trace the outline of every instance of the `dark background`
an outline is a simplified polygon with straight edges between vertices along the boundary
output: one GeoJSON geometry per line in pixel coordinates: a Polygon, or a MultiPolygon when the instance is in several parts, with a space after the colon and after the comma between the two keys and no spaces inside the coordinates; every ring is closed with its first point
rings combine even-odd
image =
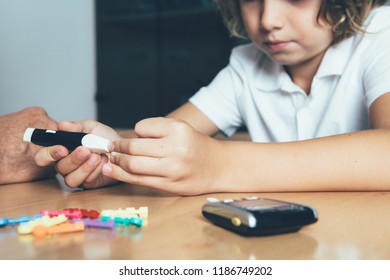
{"type": "Polygon", "coordinates": [[[96,96],[99,121],[116,128],[129,128],[134,126],[136,122],[146,117],[163,116],[187,101],[201,87],[207,85],[220,70],[227,65],[231,49],[240,42],[230,38],[220,16],[210,0],[96,0],[96,31],[97,71],[97,91],[96,96]]]}

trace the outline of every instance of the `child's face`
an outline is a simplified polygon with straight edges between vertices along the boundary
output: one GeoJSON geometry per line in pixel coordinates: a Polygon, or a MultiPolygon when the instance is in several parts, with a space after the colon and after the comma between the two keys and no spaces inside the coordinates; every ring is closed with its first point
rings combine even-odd
{"type": "Polygon", "coordinates": [[[332,42],[332,29],[330,25],[325,23],[321,18],[317,22],[317,15],[323,0],[240,0],[240,4],[243,21],[248,35],[250,39],[274,61],[283,65],[291,66],[303,64],[310,61],[323,55],[332,42]]]}

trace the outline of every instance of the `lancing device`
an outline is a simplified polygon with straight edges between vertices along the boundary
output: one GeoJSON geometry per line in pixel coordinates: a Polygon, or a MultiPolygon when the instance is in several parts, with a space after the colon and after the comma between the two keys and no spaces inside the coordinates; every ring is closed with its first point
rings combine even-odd
{"type": "Polygon", "coordinates": [[[84,133],[78,132],[71,132],[51,130],[40,129],[34,128],[27,128],[24,134],[23,139],[24,141],[33,143],[37,145],[44,146],[48,146],[61,145],[66,147],[67,149],[72,150],[76,149],[79,146],[83,146],[96,153],[110,153],[109,149],[110,141],[102,137],[91,134],[84,133]]]}

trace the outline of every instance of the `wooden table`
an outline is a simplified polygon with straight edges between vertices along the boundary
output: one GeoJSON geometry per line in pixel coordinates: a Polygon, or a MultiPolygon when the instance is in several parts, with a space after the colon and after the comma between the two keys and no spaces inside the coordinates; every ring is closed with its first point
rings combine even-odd
{"type": "Polygon", "coordinates": [[[194,260],[217,259],[221,260],[238,259],[305,259],[390,259],[390,192],[350,192],[306,193],[251,193],[231,194],[225,193],[188,197],[180,197],[145,187],[123,184],[112,187],[87,191],[68,191],[56,179],[20,184],[4,185],[0,186],[0,217],[18,217],[22,215],[33,215],[44,209],[84,208],[97,210],[147,206],[149,210],[147,224],[138,229],[134,227],[122,228],[115,230],[88,229],[84,232],[64,234],[41,238],[35,238],[31,235],[18,235],[16,227],[8,226],[0,229],[0,259],[90,259],[94,260],[107,259],[135,259],[139,260],[156,259],[173,259],[194,260]],[[270,197],[310,205],[318,210],[319,222],[303,228],[299,232],[265,237],[243,237],[213,225],[202,217],[201,208],[209,196],[221,199],[233,197],[244,197],[251,195],[270,197]]]}

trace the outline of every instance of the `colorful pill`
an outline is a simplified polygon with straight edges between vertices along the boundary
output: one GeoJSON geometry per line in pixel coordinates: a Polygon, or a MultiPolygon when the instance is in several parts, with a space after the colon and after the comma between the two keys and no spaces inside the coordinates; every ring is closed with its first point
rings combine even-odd
{"type": "Polygon", "coordinates": [[[45,216],[53,217],[56,216],[57,216],[61,213],[57,210],[50,211],[48,210],[41,210],[40,213],[41,214],[45,216]]]}
{"type": "Polygon", "coordinates": [[[8,224],[13,225],[19,224],[26,223],[30,221],[32,221],[38,218],[42,217],[42,215],[38,214],[30,217],[26,215],[22,216],[21,216],[18,218],[12,218],[8,219],[8,224]]]}
{"type": "Polygon", "coordinates": [[[49,228],[41,225],[35,226],[33,230],[33,235],[36,237],[42,237],[46,235],[75,232],[83,231],[85,230],[85,226],[83,222],[76,222],[78,223],[70,224],[64,224],[49,228]]]}
{"type": "Polygon", "coordinates": [[[90,210],[89,213],[89,218],[93,219],[97,219],[100,215],[100,213],[98,211],[94,210],[90,210]]]}
{"type": "Polygon", "coordinates": [[[48,228],[42,225],[38,225],[34,227],[32,232],[34,236],[40,238],[40,237],[44,237],[48,232],[48,228]]]}
{"type": "Polygon", "coordinates": [[[119,225],[123,223],[123,218],[119,217],[114,217],[114,219],[113,219],[115,223],[115,224],[119,225]]]}
{"type": "Polygon", "coordinates": [[[83,218],[97,219],[99,216],[100,215],[98,211],[94,210],[92,210],[80,209],[81,213],[82,211],[83,218]]]}
{"type": "Polygon", "coordinates": [[[47,227],[49,227],[57,225],[67,221],[67,217],[65,215],[61,214],[59,216],[55,217],[44,216],[40,218],[30,221],[29,222],[20,224],[17,229],[19,234],[28,234],[32,233],[35,226],[40,225],[47,227]]]}
{"type": "Polygon", "coordinates": [[[0,218],[0,227],[4,227],[4,226],[8,225],[9,221],[8,219],[4,218],[0,218]]]}
{"type": "Polygon", "coordinates": [[[113,220],[108,216],[102,216],[100,219],[104,222],[109,220],[113,220]]]}
{"type": "Polygon", "coordinates": [[[141,218],[137,217],[133,217],[129,219],[127,218],[124,219],[123,224],[126,226],[130,225],[134,225],[138,227],[141,227],[143,222],[143,220],[141,218]]]}
{"type": "Polygon", "coordinates": [[[120,209],[114,210],[109,209],[101,211],[101,216],[106,216],[112,218],[118,217],[125,218],[130,218],[136,216],[143,217],[141,218],[146,218],[148,215],[148,207],[141,207],[138,209],[133,208],[135,207],[129,207],[125,209],[118,208],[120,209]]]}
{"type": "Polygon", "coordinates": [[[30,221],[30,220],[29,216],[21,216],[18,218],[10,218],[8,221],[9,224],[12,225],[18,224],[30,221]]]}
{"type": "Polygon", "coordinates": [[[131,212],[132,212],[142,218],[146,218],[148,215],[148,207],[139,207],[138,209],[130,208],[126,208],[126,211],[131,212]]]}
{"type": "Polygon", "coordinates": [[[65,209],[60,212],[65,215],[67,217],[71,219],[79,219],[83,218],[83,215],[81,211],[77,209],[65,209]]]}
{"type": "MultiPolygon", "coordinates": [[[[94,210],[90,210],[74,208],[67,208],[57,213],[59,213],[61,213],[67,216],[68,218],[76,220],[78,219],[87,218],[95,219],[99,217],[100,215],[98,211],[94,210]]],[[[56,212],[52,211],[48,211],[44,212],[48,215],[51,215],[56,214],[56,212]]]]}
{"type": "Polygon", "coordinates": [[[133,225],[140,227],[142,226],[143,222],[142,218],[138,217],[124,218],[120,217],[116,217],[112,218],[105,216],[104,215],[101,219],[106,222],[110,221],[110,220],[114,222],[117,226],[122,225],[126,226],[133,225]]]}
{"type": "Polygon", "coordinates": [[[115,226],[115,222],[111,220],[103,221],[99,219],[93,219],[87,218],[84,222],[85,226],[88,227],[101,228],[114,229],[116,225],[115,226]]]}

